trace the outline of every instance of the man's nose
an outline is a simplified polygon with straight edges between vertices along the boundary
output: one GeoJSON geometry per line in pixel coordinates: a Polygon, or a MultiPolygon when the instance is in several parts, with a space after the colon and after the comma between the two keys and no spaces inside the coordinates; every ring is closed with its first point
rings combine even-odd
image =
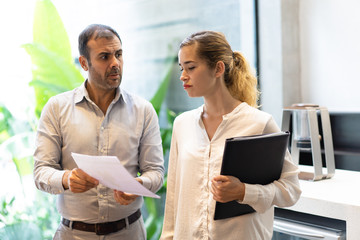
{"type": "Polygon", "coordinates": [[[111,68],[116,67],[118,68],[120,65],[120,61],[122,61],[114,56],[111,58],[111,68]]]}

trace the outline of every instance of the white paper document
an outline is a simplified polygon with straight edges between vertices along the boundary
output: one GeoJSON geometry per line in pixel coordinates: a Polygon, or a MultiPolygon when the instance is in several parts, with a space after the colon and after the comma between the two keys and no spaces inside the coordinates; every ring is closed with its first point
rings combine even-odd
{"type": "Polygon", "coordinates": [[[133,194],[155,198],[161,198],[146,188],[141,184],[132,176],[129,173],[120,162],[116,156],[93,156],[80,154],[76,153],[72,153],[72,156],[79,168],[85,172],[92,177],[98,180],[103,185],[110,188],[128,193],[133,194]]]}

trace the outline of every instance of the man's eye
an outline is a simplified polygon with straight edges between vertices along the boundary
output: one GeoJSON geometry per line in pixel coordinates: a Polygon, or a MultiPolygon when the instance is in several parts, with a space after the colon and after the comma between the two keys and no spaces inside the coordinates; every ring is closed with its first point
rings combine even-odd
{"type": "Polygon", "coordinates": [[[182,68],[180,68],[181,73],[184,69],[182,68]]]}
{"type": "Polygon", "coordinates": [[[116,58],[120,58],[122,55],[123,54],[120,53],[116,54],[116,58]]]}
{"type": "Polygon", "coordinates": [[[108,59],[108,56],[107,55],[103,55],[102,57],[101,55],[101,59],[106,60],[108,59]]]}

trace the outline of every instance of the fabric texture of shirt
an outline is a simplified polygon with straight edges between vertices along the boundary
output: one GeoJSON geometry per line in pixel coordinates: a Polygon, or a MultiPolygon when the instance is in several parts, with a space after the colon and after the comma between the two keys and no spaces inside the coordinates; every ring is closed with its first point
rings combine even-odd
{"type": "Polygon", "coordinates": [[[82,193],[73,193],[69,190],[64,190],[62,183],[62,178],[65,171],[78,167],[71,156],[72,152],[97,156],[111,155],[116,156],[133,177],[137,177],[139,172],[144,186],[155,193],[162,185],[164,172],[162,147],[157,114],[151,104],[144,99],[128,93],[122,89],[118,88],[114,99],[109,106],[105,115],[100,109],[89,97],[85,81],[81,86],[71,91],[63,93],[49,99],[42,112],[37,131],[34,170],[35,185],[41,190],[53,194],[57,194],[57,207],[60,214],[70,220],[92,223],[115,221],[129,216],[142,206],[143,198],[139,197],[129,205],[121,205],[115,201],[113,190],[100,184],[96,187],[82,193]]]}
{"type": "Polygon", "coordinates": [[[225,239],[264,240],[271,239],[273,228],[274,205],[281,207],[290,206],[296,203],[301,193],[298,180],[298,168],[292,162],[288,150],[286,154],[280,179],[268,185],[245,184],[245,195],[242,203],[247,204],[254,208],[256,212],[222,220],[213,220],[215,205],[211,191],[211,179],[220,174],[222,159],[226,138],[271,133],[280,131],[271,115],[251,107],[245,103],[240,103],[231,113],[224,115],[221,123],[210,141],[201,118],[203,106],[191,111],[186,112],[175,118],[170,153],[164,223],[161,239],[214,239],[225,239]]]}

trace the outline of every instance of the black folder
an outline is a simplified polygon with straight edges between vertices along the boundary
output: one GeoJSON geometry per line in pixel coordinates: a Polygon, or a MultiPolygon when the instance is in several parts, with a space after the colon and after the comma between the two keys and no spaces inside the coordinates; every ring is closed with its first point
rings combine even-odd
{"type": "MultiPolygon", "coordinates": [[[[240,181],[244,183],[265,185],[279,179],[282,171],[283,162],[288,145],[289,137],[289,132],[280,132],[276,133],[231,138],[226,139],[221,170],[221,175],[229,175],[237,177],[240,181]]],[[[225,203],[216,202],[214,220],[223,219],[238,216],[245,214],[256,212],[252,207],[246,204],[241,204],[236,201],[232,201],[225,203]]]]}

